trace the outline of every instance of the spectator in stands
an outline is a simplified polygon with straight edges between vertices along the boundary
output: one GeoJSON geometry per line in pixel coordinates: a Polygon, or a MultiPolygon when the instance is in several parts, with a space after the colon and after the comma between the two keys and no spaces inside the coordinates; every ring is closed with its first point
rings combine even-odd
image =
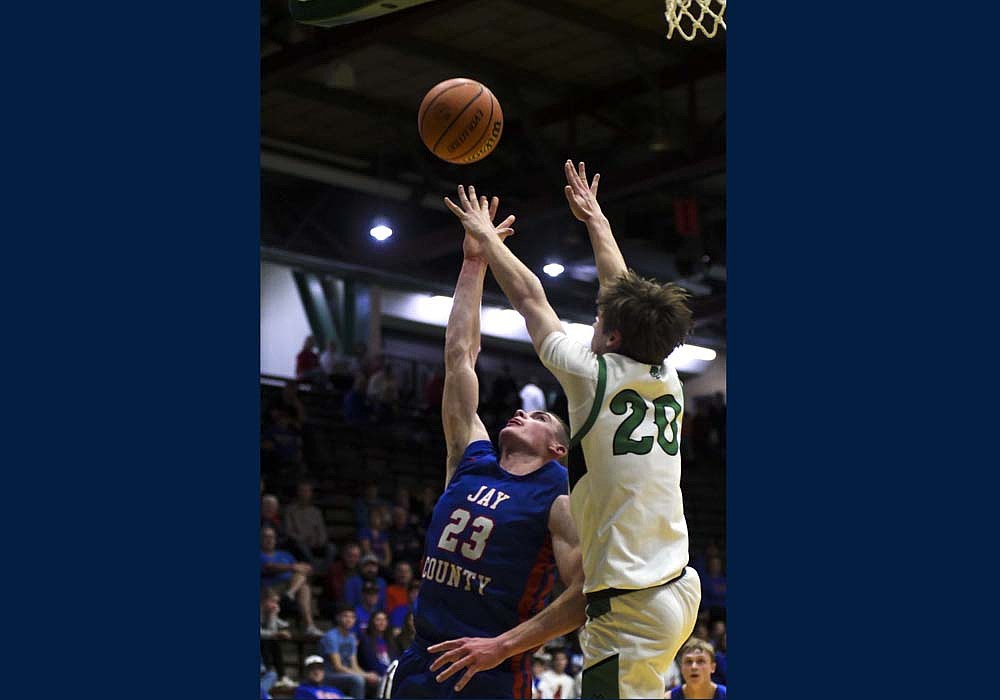
{"type": "Polygon", "coordinates": [[[711,621],[726,619],[726,578],[723,568],[721,557],[715,556],[708,559],[707,566],[707,575],[702,578],[702,591],[701,608],[708,611],[711,621]]]}
{"type": "Polygon", "coordinates": [[[536,654],[532,658],[532,700],[539,700],[542,698],[541,682],[543,675],[548,671],[548,666],[544,657],[536,654]]]}
{"type": "MultiPolygon", "coordinates": [[[[392,561],[397,563],[402,562],[408,562],[412,569],[420,560],[423,554],[423,540],[419,537],[416,527],[412,524],[410,514],[404,507],[397,505],[392,507],[392,524],[386,533],[388,539],[392,561]]],[[[405,600],[405,583],[402,591],[401,600],[405,600]]]]}
{"type": "Polygon", "coordinates": [[[354,376],[353,384],[344,397],[343,403],[344,421],[351,426],[367,426],[370,420],[369,409],[366,396],[367,379],[363,372],[358,371],[354,376]]]}
{"type": "Polygon", "coordinates": [[[324,385],[325,382],[316,349],[317,346],[314,337],[311,335],[305,338],[302,348],[296,358],[296,379],[301,381],[316,382],[321,382],[320,386],[324,385]]]}
{"type": "Polygon", "coordinates": [[[289,551],[297,560],[312,563],[312,557],[307,547],[296,538],[289,535],[285,528],[280,513],[280,501],[272,494],[265,494],[261,500],[261,527],[270,527],[275,531],[277,538],[276,548],[289,551]]]}
{"type": "Polygon", "coordinates": [[[386,363],[370,377],[367,389],[367,395],[369,403],[373,408],[373,414],[376,422],[383,423],[394,418],[398,410],[399,396],[399,384],[391,363],[386,363]]]}
{"type": "Polygon", "coordinates": [[[568,661],[568,655],[565,649],[555,649],[551,655],[551,668],[542,673],[538,686],[541,693],[541,698],[572,698],[574,694],[574,678],[566,672],[568,661]]]}
{"type": "Polygon", "coordinates": [[[529,414],[536,411],[547,411],[545,396],[543,390],[537,385],[537,379],[533,375],[521,389],[519,394],[521,401],[521,409],[529,414]]]}
{"type": "Polygon", "coordinates": [[[334,609],[338,603],[343,602],[346,598],[346,582],[350,577],[360,575],[360,569],[361,549],[359,543],[351,541],[344,544],[340,558],[331,565],[327,573],[325,590],[328,608],[334,609]]]}
{"type": "Polygon", "coordinates": [[[400,632],[394,634],[394,638],[399,649],[404,650],[408,648],[412,642],[415,636],[415,629],[414,614],[411,609],[405,616],[400,632]]]}
{"type": "Polygon", "coordinates": [[[325,670],[323,657],[318,655],[312,655],[307,657],[304,664],[306,677],[296,689],[292,700],[334,700],[346,697],[339,690],[324,683],[325,670]]]}
{"type": "Polygon", "coordinates": [[[711,644],[703,639],[693,638],[682,647],[680,667],[684,683],[680,686],[674,688],[665,696],[673,700],[726,698],[727,690],[725,685],[716,683],[711,680],[711,675],[715,670],[715,650],[711,644]]]}
{"type": "Polygon", "coordinates": [[[372,508],[369,512],[369,519],[367,527],[360,528],[358,532],[358,538],[364,555],[374,555],[380,567],[389,567],[392,560],[392,554],[389,542],[385,519],[386,506],[372,508]]]}
{"type": "Polygon", "coordinates": [[[339,350],[337,342],[331,339],[327,344],[326,348],[320,356],[320,366],[334,388],[345,389],[349,387],[354,373],[351,367],[351,360],[339,350]]]}
{"type": "Polygon", "coordinates": [[[354,344],[350,358],[351,363],[349,368],[353,374],[360,373],[364,374],[366,381],[371,372],[372,360],[369,355],[367,347],[364,342],[359,341],[354,344]]]}
{"type": "Polygon", "coordinates": [[[272,527],[263,527],[261,537],[261,586],[275,588],[282,596],[281,603],[282,612],[287,608],[291,611],[297,611],[305,628],[303,633],[308,636],[322,636],[323,632],[315,626],[312,613],[312,600],[308,577],[313,571],[309,563],[297,562],[289,552],[276,549],[277,535],[272,527]]]}
{"type": "Polygon", "coordinates": [[[301,429],[306,421],[306,411],[298,392],[298,386],[296,382],[290,381],[286,381],[282,389],[280,403],[288,409],[294,427],[301,429]]]}
{"type": "Polygon", "coordinates": [[[443,399],[444,379],[444,370],[442,366],[438,365],[425,384],[424,389],[423,396],[427,411],[432,414],[436,415],[440,413],[443,399]]]}
{"type": "Polygon", "coordinates": [[[359,652],[359,664],[364,670],[377,673],[380,683],[385,676],[390,664],[400,656],[401,652],[388,628],[388,617],[384,611],[377,611],[372,616],[364,634],[360,635],[359,652]]]}
{"type": "Polygon", "coordinates": [[[279,618],[280,602],[280,594],[273,588],[264,588],[261,593],[260,614],[260,641],[262,661],[267,668],[273,668],[276,675],[275,680],[270,684],[282,687],[289,687],[294,686],[294,682],[287,678],[282,650],[279,640],[291,638],[291,634],[288,630],[289,623],[279,618]]]}
{"type": "Polygon", "coordinates": [[[378,495],[378,482],[374,480],[369,480],[364,485],[361,495],[356,498],[354,504],[354,510],[356,526],[359,530],[368,526],[369,522],[370,511],[382,507],[387,507],[388,503],[378,495]]]}
{"type": "Polygon", "coordinates": [[[296,501],[288,506],[285,510],[284,523],[286,535],[301,544],[310,554],[311,562],[318,572],[325,571],[327,566],[331,563],[336,553],[335,548],[328,540],[324,517],[319,508],[312,503],[314,491],[313,483],[307,481],[300,481],[297,486],[296,501]]]}
{"type": "Polygon", "coordinates": [[[417,578],[412,578],[408,585],[408,593],[406,603],[393,607],[389,609],[389,622],[394,634],[398,634],[404,627],[407,615],[412,615],[414,610],[419,591],[421,580],[417,578]]]}
{"type": "Polygon", "coordinates": [[[727,637],[724,621],[718,621],[714,624],[722,626],[721,632],[717,638],[712,640],[715,648],[715,659],[716,669],[712,676],[713,683],[728,685],[727,677],[726,638],[727,637]]]}
{"type": "Polygon", "coordinates": [[[380,591],[377,584],[372,581],[366,581],[362,583],[361,594],[361,602],[355,606],[356,621],[353,630],[360,638],[365,632],[373,614],[385,608],[380,603],[380,591]]]}
{"type": "Polygon", "coordinates": [[[409,600],[409,588],[410,584],[413,579],[413,568],[409,561],[404,559],[395,561],[393,568],[393,582],[387,586],[385,600],[385,610],[392,611],[397,607],[406,605],[409,600]]]}
{"type": "Polygon", "coordinates": [[[357,656],[358,640],[352,629],[356,621],[353,607],[345,603],[338,607],[336,615],[336,626],[324,635],[320,641],[320,648],[326,663],[325,682],[342,690],[352,698],[365,698],[365,682],[373,684],[378,682],[377,674],[360,669],[357,656]]]}
{"type": "Polygon", "coordinates": [[[289,410],[282,402],[269,407],[269,419],[262,430],[261,439],[261,454],[263,465],[270,471],[289,472],[293,473],[299,470],[303,462],[303,441],[301,428],[297,427],[289,410]]]}
{"type": "Polygon", "coordinates": [[[260,696],[261,700],[270,700],[271,696],[269,692],[278,679],[276,672],[268,669],[264,663],[263,659],[261,659],[260,670],[260,696]]]}
{"type": "Polygon", "coordinates": [[[379,606],[384,609],[386,584],[385,580],[378,576],[378,561],[373,554],[362,555],[359,566],[360,570],[359,574],[351,576],[346,580],[344,601],[353,608],[361,602],[361,595],[362,585],[367,581],[374,581],[379,589],[379,606]]]}

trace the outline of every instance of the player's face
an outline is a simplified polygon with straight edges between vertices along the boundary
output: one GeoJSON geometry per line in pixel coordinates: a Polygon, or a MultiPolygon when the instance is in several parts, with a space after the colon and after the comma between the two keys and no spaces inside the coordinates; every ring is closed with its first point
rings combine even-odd
{"type": "Polygon", "coordinates": [[[710,682],[712,673],[715,669],[715,662],[705,651],[696,651],[684,655],[681,664],[681,672],[685,682],[696,684],[710,682]]]}
{"type": "Polygon", "coordinates": [[[356,619],[356,613],[353,611],[344,611],[337,616],[337,620],[342,629],[348,629],[354,626],[356,619]]]}
{"type": "Polygon", "coordinates": [[[546,453],[549,447],[555,440],[555,432],[556,428],[554,418],[545,411],[536,411],[529,414],[519,408],[499,433],[501,445],[506,441],[514,440],[519,443],[528,445],[540,454],[546,453]]]}

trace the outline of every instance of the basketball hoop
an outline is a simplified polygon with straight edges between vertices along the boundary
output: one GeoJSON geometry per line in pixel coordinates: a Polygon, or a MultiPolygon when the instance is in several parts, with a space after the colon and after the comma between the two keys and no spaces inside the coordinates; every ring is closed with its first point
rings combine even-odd
{"type": "Polygon", "coordinates": [[[715,36],[720,25],[726,30],[724,18],[726,0],[665,0],[666,12],[664,13],[668,24],[667,39],[671,38],[675,28],[685,40],[691,41],[696,36],[699,30],[706,37],[710,38],[715,36]],[[692,11],[692,5],[696,6],[692,11]]]}

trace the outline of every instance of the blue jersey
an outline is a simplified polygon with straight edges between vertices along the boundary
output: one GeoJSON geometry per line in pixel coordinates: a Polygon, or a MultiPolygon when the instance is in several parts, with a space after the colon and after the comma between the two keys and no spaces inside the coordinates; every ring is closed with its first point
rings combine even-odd
{"type": "MultiPolygon", "coordinates": [[[[716,689],[713,695],[713,700],[724,700],[727,696],[727,689],[725,685],[721,684],[716,684],[716,689]]],[[[685,696],[683,692],[683,685],[680,685],[671,690],[670,695],[670,700],[684,700],[685,696]]]]}
{"type": "MultiPolygon", "coordinates": [[[[422,651],[426,646],[460,637],[493,637],[517,625],[540,611],[548,601],[555,579],[556,571],[549,528],[549,512],[556,497],[568,494],[567,469],[553,460],[528,475],[512,475],[499,466],[498,457],[489,440],[469,444],[446,489],[435,506],[427,533],[421,585],[415,608],[416,648],[422,651]]],[[[530,698],[530,654],[521,654],[502,666],[522,678],[513,685],[526,684],[530,698]]]]}

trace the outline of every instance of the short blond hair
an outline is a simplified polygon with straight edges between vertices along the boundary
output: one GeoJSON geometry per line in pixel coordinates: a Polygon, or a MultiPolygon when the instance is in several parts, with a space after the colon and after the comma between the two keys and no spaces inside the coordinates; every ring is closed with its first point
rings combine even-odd
{"type": "Polygon", "coordinates": [[[709,641],[698,638],[692,637],[683,645],[681,652],[681,658],[688,654],[693,653],[702,652],[706,653],[713,662],[715,658],[715,651],[714,647],[709,641]]]}

